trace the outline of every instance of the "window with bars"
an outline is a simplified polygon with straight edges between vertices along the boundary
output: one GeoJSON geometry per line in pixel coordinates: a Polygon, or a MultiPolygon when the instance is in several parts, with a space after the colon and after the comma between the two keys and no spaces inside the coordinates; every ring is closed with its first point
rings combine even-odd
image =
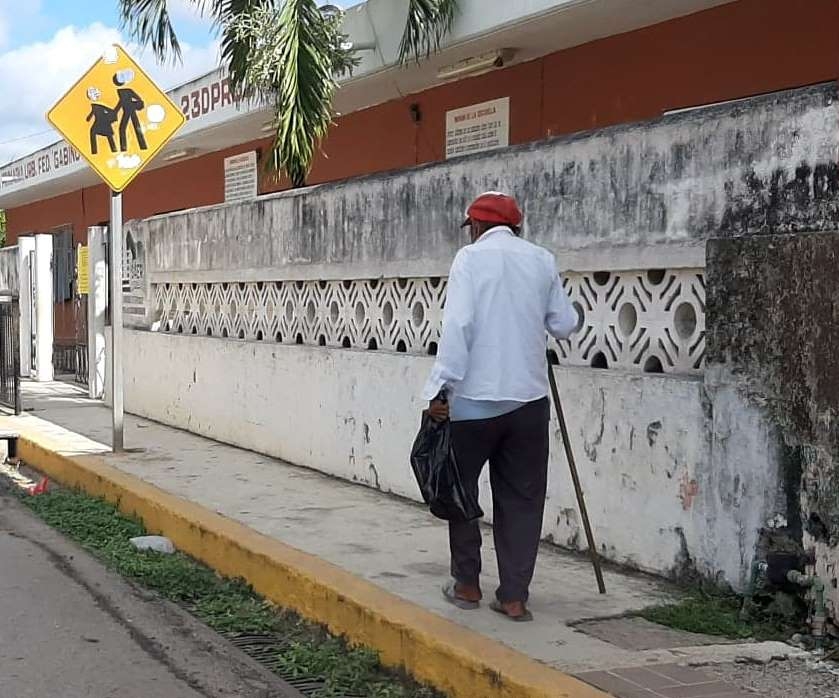
{"type": "Polygon", "coordinates": [[[54,233],[53,242],[53,271],[54,299],[56,303],[68,301],[73,299],[73,288],[75,280],[75,249],[73,241],[72,228],[65,228],[54,233]]]}

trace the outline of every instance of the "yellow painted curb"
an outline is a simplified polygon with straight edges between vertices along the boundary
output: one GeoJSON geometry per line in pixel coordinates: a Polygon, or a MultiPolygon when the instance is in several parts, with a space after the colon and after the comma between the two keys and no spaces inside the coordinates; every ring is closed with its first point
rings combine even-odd
{"type": "Polygon", "coordinates": [[[455,698],[604,698],[608,695],[566,674],[539,663],[518,652],[401,599],[317,557],[298,550],[186,500],[181,499],[107,464],[102,456],[79,454],[68,451],[68,441],[54,428],[39,428],[36,421],[0,420],[20,434],[17,451],[22,460],[64,486],[75,487],[116,504],[123,513],[139,517],[150,532],[168,535],[179,549],[226,576],[245,579],[260,594],[280,606],[294,610],[307,619],[327,626],[330,631],[378,651],[384,665],[399,668],[455,698]]]}

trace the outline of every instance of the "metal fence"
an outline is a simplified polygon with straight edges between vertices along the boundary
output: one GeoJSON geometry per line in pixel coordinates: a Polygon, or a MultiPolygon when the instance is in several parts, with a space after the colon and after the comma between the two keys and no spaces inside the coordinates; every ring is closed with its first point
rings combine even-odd
{"type": "Polygon", "coordinates": [[[53,363],[56,376],[60,376],[63,380],[71,376],[75,382],[85,386],[88,382],[88,367],[87,344],[67,343],[55,340],[53,350],[53,363]]]}
{"type": "Polygon", "coordinates": [[[1,299],[0,304],[0,405],[13,410],[18,415],[21,411],[20,384],[19,318],[18,299],[1,299]]]}

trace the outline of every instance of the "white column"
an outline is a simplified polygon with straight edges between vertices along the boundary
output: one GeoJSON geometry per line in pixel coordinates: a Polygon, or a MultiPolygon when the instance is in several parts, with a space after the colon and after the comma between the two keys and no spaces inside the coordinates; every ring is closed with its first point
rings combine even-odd
{"type": "Polygon", "coordinates": [[[107,227],[92,227],[88,229],[89,277],[89,294],[87,298],[88,310],[88,370],[89,394],[92,399],[103,399],[105,390],[106,358],[105,324],[108,295],[108,274],[106,252],[107,227]]]}
{"type": "Polygon", "coordinates": [[[35,380],[39,382],[50,382],[54,379],[53,360],[54,326],[54,301],[52,264],[53,250],[53,236],[49,234],[37,234],[35,238],[35,312],[36,316],[35,327],[35,380]]]}
{"type": "Polygon", "coordinates": [[[35,238],[31,236],[18,237],[19,288],[20,338],[20,376],[26,378],[30,378],[33,368],[32,354],[33,316],[34,299],[32,291],[32,279],[30,273],[30,257],[35,251],[35,238]]]}

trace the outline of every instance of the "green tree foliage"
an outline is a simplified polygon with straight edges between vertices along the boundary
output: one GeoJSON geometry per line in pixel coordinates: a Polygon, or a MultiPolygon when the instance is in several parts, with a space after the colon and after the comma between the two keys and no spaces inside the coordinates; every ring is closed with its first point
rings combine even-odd
{"type": "MultiPolygon", "coordinates": [[[[341,16],[332,9],[319,8],[317,0],[188,0],[203,15],[212,18],[220,35],[222,60],[228,69],[231,88],[238,99],[253,100],[273,107],[276,130],[270,165],[275,175],[286,174],[294,186],[304,185],[320,143],[333,122],[333,101],[339,78],[351,72],[358,61],[341,30],[341,16]]],[[[403,63],[422,60],[438,49],[451,28],[459,10],[458,0],[407,0],[406,23],[400,46],[400,59],[403,63]]],[[[151,47],[160,59],[180,57],[180,45],[171,21],[168,0],[119,0],[123,23],[138,41],[151,47]]]]}

